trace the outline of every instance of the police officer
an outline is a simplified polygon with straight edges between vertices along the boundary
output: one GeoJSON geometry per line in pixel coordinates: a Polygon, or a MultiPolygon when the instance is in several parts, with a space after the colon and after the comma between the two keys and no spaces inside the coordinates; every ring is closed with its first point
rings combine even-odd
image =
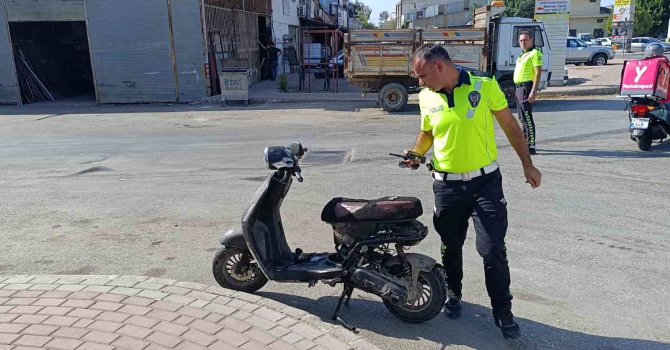
{"type": "Polygon", "coordinates": [[[535,126],[532,113],[532,105],[535,101],[541,78],[541,71],[543,63],[543,55],[534,45],[534,41],[531,32],[521,32],[519,35],[519,44],[523,52],[518,58],[515,67],[513,78],[516,88],[515,94],[519,119],[523,127],[523,131],[529,148],[530,154],[536,154],[536,139],[535,126]]]}
{"type": "MultiPolygon", "coordinates": [[[[521,130],[509,109],[505,96],[494,79],[478,76],[456,68],[450,59],[448,52],[440,45],[426,44],[418,48],[412,60],[413,68],[423,89],[419,95],[421,119],[421,130],[412,149],[407,151],[423,156],[433,147],[433,190],[435,195],[434,226],[441,237],[443,263],[446,269],[449,298],[445,306],[445,314],[450,318],[459,318],[461,309],[462,271],[462,248],[466,235],[469,217],[473,218],[476,234],[476,248],[484,262],[486,286],[491,302],[495,325],[500,327],[505,338],[519,338],[520,330],[511,311],[510,276],[504,240],[507,228],[507,209],[502,187],[502,178],[496,161],[498,153],[494,135],[494,115],[521,160],[526,180],[533,188],[540,186],[541,174],[533,165],[521,130]]],[[[418,168],[418,160],[406,160],[404,165],[414,169],[418,168]]]]}

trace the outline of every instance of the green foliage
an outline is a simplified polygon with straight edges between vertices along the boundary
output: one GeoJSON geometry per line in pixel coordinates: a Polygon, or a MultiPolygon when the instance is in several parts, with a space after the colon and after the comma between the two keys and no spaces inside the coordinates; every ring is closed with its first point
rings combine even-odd
{"type": "Polygon", "coordinates": [[[635,11],[633,34],[635,36],[650,36],[654,26],[653,17],[649,12],[649,10],[642,8],[640,8],[635,11]]]}
{"type": "Polygon", "coordinates": [[[279,89],[280,91],[285,93],[288,92],[289,88],[289,83],[288,78],[286,74],[281,74],[279,78],[279,89]]]}
{"type": "Polygon", "coordinates": [[[375,29],[377,28],[374,24],[370,23],[370,18],[372,11],[369,7],[360,1],[356,0],[357,1],[353,4],[356,16],[357,19],[364,29],[375,29]]]}
{"type": "Polygon", "coordinates": [[[635,36],[657,36],[665,32],[670,18],[670,0],[636,0],[636,12],[634,17],[635,25],[635,36]],[[637,22],[641,21],[639,32],[637,22]]]}
{"type": "Polygon", "coordinates": [[[504,15],[508,17],[515,17],[534,18],[535,0],[510,0],[506,1],[506,9],[504,15]]]}
{"type": "Polygon", "coordinates": [[[390,17],[390,15],[388,11],[382,11],[379,15],[379,22],[382,23],[388,21],[390,17]]]}
{"type": "Polygon", "coordinates": [[[612,25],[613,19],[613,14],[610,14],[608,18],[606,19],[604,24],[605,36],[608,37],[612,35],[613,23],[612,25]]]}

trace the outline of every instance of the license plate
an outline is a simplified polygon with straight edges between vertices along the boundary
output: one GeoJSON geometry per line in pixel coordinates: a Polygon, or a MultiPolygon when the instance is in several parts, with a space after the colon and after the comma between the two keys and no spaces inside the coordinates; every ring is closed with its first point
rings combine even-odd
{"type": "Polygon", "coordinates": [[[630,128],[633,129],[647,129],[649,125],[649,119],[647,118],[633,118],[631,119],[630,128]]]}

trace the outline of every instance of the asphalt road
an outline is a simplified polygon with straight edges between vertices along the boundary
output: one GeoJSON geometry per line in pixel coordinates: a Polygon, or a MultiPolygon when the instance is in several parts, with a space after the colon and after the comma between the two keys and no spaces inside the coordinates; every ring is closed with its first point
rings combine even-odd
{"type": "MultiPolygon", "coordinates": [[[[61,106],[54,104],[0,108],[0,206],[1,274],[135,274],[214,284],[210,266],[220,233],[238,223],[250,197],[267,174],[263,158],[263,147],[299,140],[312,150],[303,163],[304,183],[296,183],[284,203],[282,214],[290,246],[319,252],[332,250],[332,234],[328,225],[319,220],[321,208],[333,196],[372,198],[390,195],[410,195],[422,198],[426,212],[421,220],[430,227],[433,198],[427,169],[414,172],[397,168],[397,160],[387,155],[412,145],[420,124],[415,104],[405,113],[390,116],[365,103],[342,103],[335,106],[315,103],[255,106],[225,109],[213,106],[61,106]]],[[[356,291],[350,308],[345,308],[341,317],[362,330],[363,336],[384,349],[670,349],[670,242],[669,201],[670,142],[655,146],[652,152],[642,153],[628,137],[626,112],[622,100],[606,99],[543,101],[537,106],[538,154],[532,159],[544,175],[541,188],[533,190],[525,183],[518,159],[500,131],[498,137],[510,223],[507,242],[511,269],[515,311],[524,332],[523,342],[506,343],[492,322],[481,260],[475,251],[472,233],[465,245],[464,316],[456,322],[441,315],[422,325],[405,324],[393,318],[376,297],[356,291]]],[[[269,283],[259,294],[301,308],[328,321],[341,290],[322,285],[309,289],[305,285],[269,283]]],[[[439,239],[432,229],[428,238],[411,250],[439,258],[439,239]]]]}

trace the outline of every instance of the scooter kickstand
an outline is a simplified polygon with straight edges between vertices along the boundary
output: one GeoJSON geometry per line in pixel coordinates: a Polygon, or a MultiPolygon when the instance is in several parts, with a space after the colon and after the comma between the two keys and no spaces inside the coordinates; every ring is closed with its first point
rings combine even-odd
{"type": "Polygon", "coordinates": [[[352,295],[353,291],[353,288],[350,288],[347,293],[346,295],[346,299],[345,300],[344,305],[348,307],[350,306],[350,299],[352,295]]]}
{"type": "Polygon", "coordinates": [[[357,333],[357,329],[343,321],[338,315],[340,309],[345,297],[348,296],[350,297],[352,292],[353,292],[353,288],[349,286],[345,286],[343,291],[339,299],[335,312],[332,317],[332,320],[337,322],[347,329],[348,330],[357,333]]]}

